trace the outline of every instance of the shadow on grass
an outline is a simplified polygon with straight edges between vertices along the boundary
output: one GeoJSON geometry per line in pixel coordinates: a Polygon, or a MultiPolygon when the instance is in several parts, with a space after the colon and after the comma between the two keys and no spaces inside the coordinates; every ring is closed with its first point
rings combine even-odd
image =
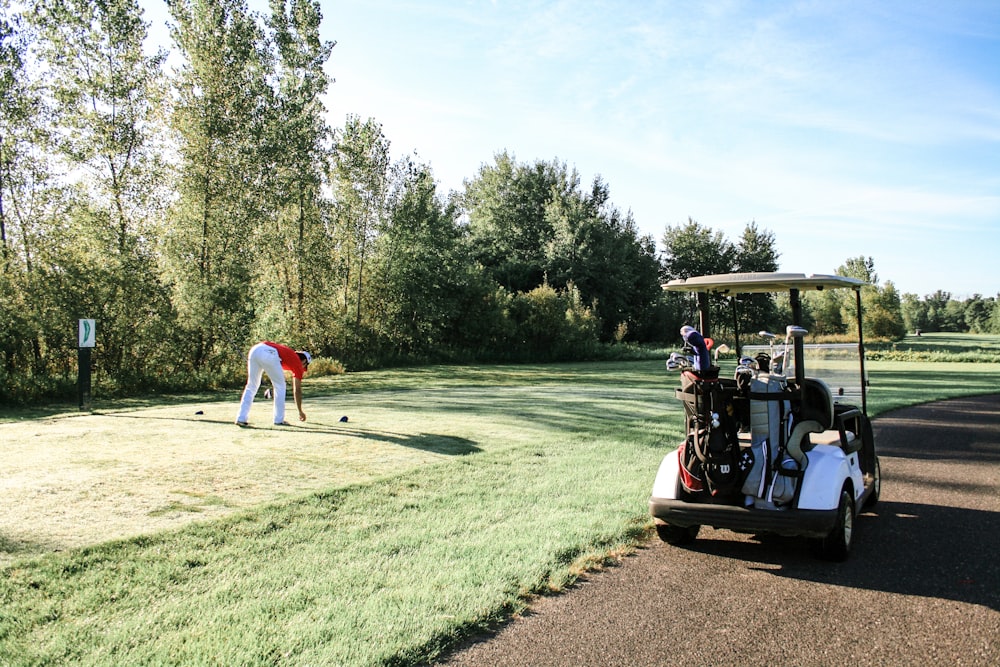
{"type": "MultiPolygon", "coordinates": [[[[28,555],[33,556],[43,552],[48,552],[61,551],[63,547],[52,542],[38,541],[12,537],[0,531],[0,553],[5,559],[9,557],[17,557],[21,555],[28,555]]],[[[4,565],[0,565],[1,570],[4,565]]]]}
{"type": "MultiPolygon", "coordinates": [[[[428,433],[411,434],[399,433],[370,429],[363,429],[352,427],[346,424],[331,425],[320,422],[304,422],[306,423],[285,426],[269,425],[262,427],[247,426],[242,428],[246,430],[278,431],[294,436],[323,434],[377,441],[450,456],[462,456],[482,451],[474,441],[460,437],[428,433]]],[[[101,416],[120,419],[176,421],[197,423],[230,425],[235,429],[240,428],[230,421],[204,418],[200,416],[184,417],[151,416],[138,414],[104,413],[101,416]]]]}

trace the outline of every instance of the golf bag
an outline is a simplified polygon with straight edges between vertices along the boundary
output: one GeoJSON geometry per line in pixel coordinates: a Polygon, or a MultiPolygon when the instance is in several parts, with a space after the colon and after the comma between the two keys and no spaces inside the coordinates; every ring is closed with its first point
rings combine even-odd
{"type": "Polygon", "coordinates": [[[763,373],[751,381],[750,392],[751,451],[754,460],[742,484],[742,492],[751,498],[754,506],[772,506],[787,503],[794,497],[798,468],[797,463],[786,454],[785,447],[789,422],[790,403],[786,396],[786,385],[783,377],[763,373]]]}
{"type": "Polygon", "coordinates": [[[675,395],[683,401],[686,420],[686,438],[680,449],[681,477],[682,484],[689,493],[707,492],[713,497],[735,493],[740,490],[746,472],[752,465],[748,450],[742,457],[739,446],[731,391],[718,380],[718,367],[711,367],[702,373],[686,371],[681,374],[681,387],[675,395]]]}

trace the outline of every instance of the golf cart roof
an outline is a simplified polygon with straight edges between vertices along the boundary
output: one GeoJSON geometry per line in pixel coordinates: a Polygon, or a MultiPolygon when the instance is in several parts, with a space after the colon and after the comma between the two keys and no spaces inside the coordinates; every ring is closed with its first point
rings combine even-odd
{"type": "Polygon", "coordinates": [[[801,291],[845,288],[858,290],[866,283],[859,279],[834,275],[813,274],[809,276],[799,273],[758,272],[754,273],[736,273],[700,276],[683,279],[672,280],[661,286],[665,291],[703,292],[721,294],[731,294],[769,292],[781,292],[796,289],[801,291]]]}

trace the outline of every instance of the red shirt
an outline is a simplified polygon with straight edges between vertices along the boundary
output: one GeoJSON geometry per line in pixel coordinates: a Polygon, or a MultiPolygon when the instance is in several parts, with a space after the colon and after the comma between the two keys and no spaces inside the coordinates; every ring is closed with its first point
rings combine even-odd
{"type": "Polygon", "coordinates": [[[297,353],[290,347],[280,344],[264,340],[264,344],[270,346],[278,351],[282,368],[292,373],[295,378],[302,379],[305,371],[303,364],[297,353]]]}

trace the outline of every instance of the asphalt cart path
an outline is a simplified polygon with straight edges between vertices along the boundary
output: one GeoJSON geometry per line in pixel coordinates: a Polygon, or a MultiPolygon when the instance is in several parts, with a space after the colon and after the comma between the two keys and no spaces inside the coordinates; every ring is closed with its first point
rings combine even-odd
{"type": "Polygon", "coordinates": [[[505,625],[496,635],[466,644],[441,663],[453,666],[801,665],[1000,665],[1000,395],[957,399],[894,411],[874,421],[883,477],[881,501],[857,520],[853,554],[844,564],[817,561],[803,540],[774,537],[759,538],[705,527],[691,548],[676,548],[654,541],[610,569],[584,579],[565,594],[538,599],[529,612],[505,625]]]}

